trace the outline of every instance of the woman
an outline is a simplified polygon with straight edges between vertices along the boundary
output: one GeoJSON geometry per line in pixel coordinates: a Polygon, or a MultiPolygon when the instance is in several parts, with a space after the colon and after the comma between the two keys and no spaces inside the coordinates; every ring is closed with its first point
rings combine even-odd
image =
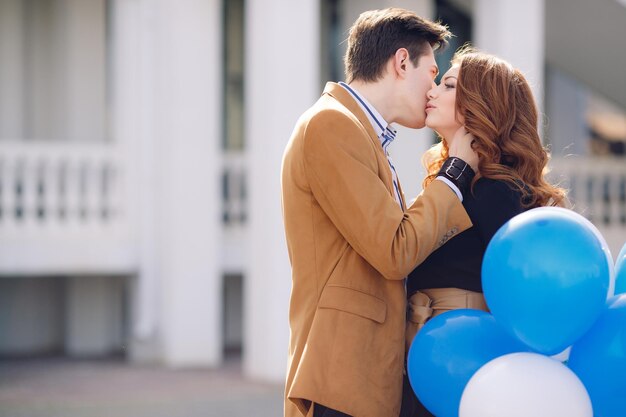
{"type": "MultiPolygon", "coordinates": [[[[549,205],[562,205],[566,199],[564,190],[549,184],[544,177],[548,156],[541,143],[537,128],[538,113],[530,87],[521,72],[499,58],[472,50],[466,49],[455,53],[451,67],[442,78],[441,83],[428,92],[426,125],[437,132],[442,140],[427,152],[424,159],[428,174],[423,183],[425,188],[433,181],[447,155],[451,140],[463,135],[454,135],[462,128],[473,136],[473,147],[479,158],[478,170],[472,182],[472,192],[464,199],[463,204],[474,226],[453,238],[433,253],[409,275],[407,282],[408,305],[406,338],[408,348],[415,335],[428,319],[449,310],[461,308],[471,308],[487,311],[481,284],[481,264],[488,243],[497,230],[512,217],[530,208],[549,205]]],[[[419,403],[406,378],[402,411],[401,416],[433,416],[419,403]]]]}

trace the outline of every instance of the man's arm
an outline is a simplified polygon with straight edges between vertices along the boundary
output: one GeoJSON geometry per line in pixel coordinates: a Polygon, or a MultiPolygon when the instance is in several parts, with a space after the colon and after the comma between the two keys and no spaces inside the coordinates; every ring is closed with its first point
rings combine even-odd
{"type": "Polygon", "coordinates": [[[305,154],[305,168],[312,191],[321,207],[351,246],[387,279],[402,279],[444,241],[471,226],[471,222],[458,198],[448,186],[438,181],[431,184],[404,214],[379,176],[375,147],[361,126],[340,111],[328,110],[316,115],[309,123],[306,129],[304,150],[305,154]]]}

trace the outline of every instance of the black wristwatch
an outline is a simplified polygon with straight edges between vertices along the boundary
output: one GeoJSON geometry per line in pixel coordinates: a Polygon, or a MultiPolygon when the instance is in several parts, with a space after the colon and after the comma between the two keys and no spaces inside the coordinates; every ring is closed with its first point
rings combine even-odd
{"type": "Polygon", "coordinates": [[[472,180],[475,175],[475,173],[469,164],[468,164],[461,159],[456,157],[451,157],[445,160],[437,176],[441,176],[447,179],[457,186],[460,192],[465,196],[469,188],[472,180]]]}

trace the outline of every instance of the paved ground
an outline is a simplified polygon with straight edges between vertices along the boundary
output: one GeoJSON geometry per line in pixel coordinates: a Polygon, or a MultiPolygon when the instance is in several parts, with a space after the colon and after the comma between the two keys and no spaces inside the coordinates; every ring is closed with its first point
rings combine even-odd
{"type": "Polygon", "coordinates": [[[221,370],[169,370],[157,367],[129,365],[120,360],[92,361],[81,361],[62,359],[0,360],[0,417],[192,417],[282,417],[282,386],[247,381],[242,378],[238,363],[229,363],[221,370]]]}

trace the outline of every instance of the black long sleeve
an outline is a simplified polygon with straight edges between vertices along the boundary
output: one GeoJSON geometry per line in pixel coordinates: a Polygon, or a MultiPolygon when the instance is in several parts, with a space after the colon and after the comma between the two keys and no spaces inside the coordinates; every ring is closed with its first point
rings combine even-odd
{"type": "Polygon", "coordinates": [[[482,260],[488,243],[499,228],[514,216],[524,211],[521,202],[521,193],[506,182],[492,179],[482,178],[476,182],[472,193],[465,196],[463,204],[474,226],[458,235],[434,252],[408,276],[407,289],[409,296],[419,289],[453,287],[473,291],[482,292],[481,277],[482,260]]]}

